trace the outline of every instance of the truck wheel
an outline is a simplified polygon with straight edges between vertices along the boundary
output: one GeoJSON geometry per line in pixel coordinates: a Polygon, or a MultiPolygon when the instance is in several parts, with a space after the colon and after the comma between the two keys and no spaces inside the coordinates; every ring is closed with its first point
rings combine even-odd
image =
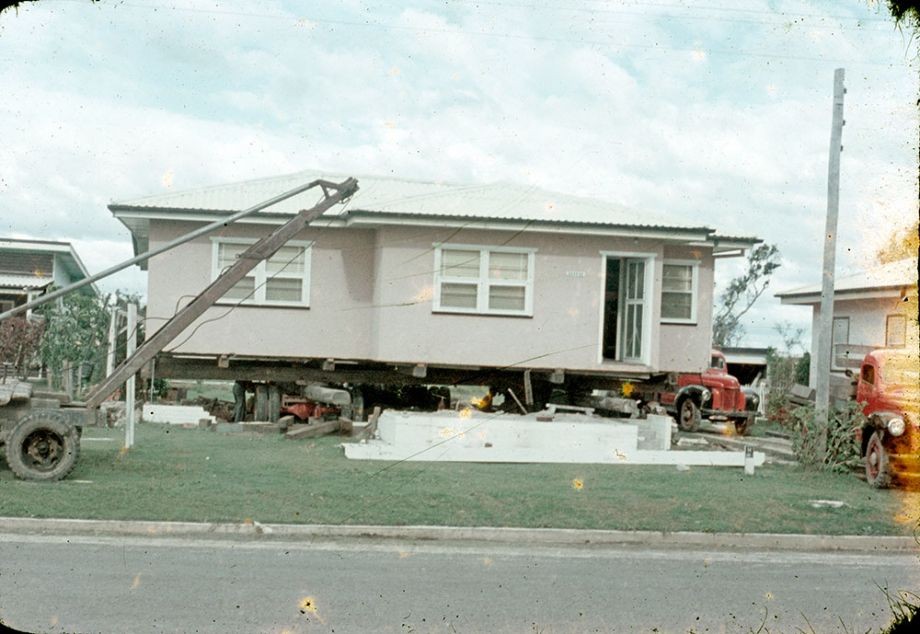
{"type": "Polygon", "coordinates": [[[699,408],[691,397],[687,397],[681,401],[678,407],[678,426],[680,430],[690,432],[694,431],[699,427],[701,420],[701,414],[699,408]]]}
{"type": "Polygon", "coordinates": [[[753,418],[749,417],[741,418],[733,420],[734,424],[735,430],[738,435],[744,436],[748,434],[750,427],[753,422],[753,418]]]}
{"type": "Polygon", "coordinates": [[[27,415],[13,429],[6,441],[6,459],[10,468],[17,477],[24,480],[51,481],[59,480],[67,476],[75,466],[79,453],[79,435],[76,427],[67,423],[63,416],[49,413],[27,415]]]}
{"type": "Polygon", "coordinates": [[[892,478],[891,468],[888,453],[883,444],[880,431],[874,431],[870,437],[866,447],[865,458],[865,470],[867,481],[872,487],[881,489],[890,486],[892,478]]]}

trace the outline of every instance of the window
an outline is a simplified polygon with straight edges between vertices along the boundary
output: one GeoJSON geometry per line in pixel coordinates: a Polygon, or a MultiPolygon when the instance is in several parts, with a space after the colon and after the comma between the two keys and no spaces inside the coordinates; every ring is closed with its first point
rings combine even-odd
{"type": "Polygon", "coordinates": [[[457,245],[449,247],[437,247],[435,253],[435,288],[434,311],[445,312],[532,316],[534,250],[457,245]]]}
{"type": "Polygon", "coordinates": [[[906,342],[906,317],[903,315],[888,315],[886,321],[886,347],[904,347],[906,342]]]}
{"type": "Polygon", "coordinates": [[[861,380],[869,384],[874,384],[874,375],[875,377],[874,366],[867,364],[862,367],[861,374],[861,380]]]}
{"type": "MultiPolygon", "coordinates": [[[[311,243],[301,242],[289,242],[269,258],[259,263],[252,271],[225,294],[221,301],[256,305],[279,306],[309,306],[309,283],[311,243]]],[[[254,241],[222,239],[214,241],[212,280],[237,260],[240,255],[252,245],[254,241]]]]}
{"type": "Polygon", "coordinates": [[[662,281],[661,318],[662,322],[679,323],[696,323],[697,316],[696,299],[698,284],[698,263],[685,261],[665,261],[663,265],[662,281]]]}

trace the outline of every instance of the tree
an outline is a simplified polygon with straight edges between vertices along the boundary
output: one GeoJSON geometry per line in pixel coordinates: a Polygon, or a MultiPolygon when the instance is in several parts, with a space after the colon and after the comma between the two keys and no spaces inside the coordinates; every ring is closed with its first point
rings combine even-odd
{"type": "Polygon", "coordinates": [[[78,383],[84,378],[91,379],[100,374],[100,369],[104,368],[109,317],[107,308],[110,298],[80,293],[72,293],[61,298],[59,302],[49,302],[35,311],[45,318],[45,330],[40,347],[41,360],[58,379],[67,368],[79,368],[78,383]]]}
{"type": "Polygon", "coordinates": [[[916,33],[920,28],[920,7],[917,6],[916,0],[887,0],[887,4],[890,12],[894,18],[896,24],[899,28],[905,24],[916,33]]]}
{"type": "Polygon", "coordinates": [[[28,375],[31,366],[35,364],[38,351],[44,329],[44,321],[35,319],[27,319],[23,317],[13,317],[0,322],[0,364],[4,364],[4,369],[0,371],[0,380],[4,377],[5,367],[9,366],[20,378],[25,379],[28,375]]]}
{"type": "Polygon", "coordinates": [[[773,273],[780,266],[778,249],[773,245],[761,244],[750,251],[747,261],[747,269],[745,273],[731,280],[721,297],[713,322],[713,344],[720,346],[728,346],[735,345],[745,333],[740,319],[746,314],[766,289],[773,273]]]}

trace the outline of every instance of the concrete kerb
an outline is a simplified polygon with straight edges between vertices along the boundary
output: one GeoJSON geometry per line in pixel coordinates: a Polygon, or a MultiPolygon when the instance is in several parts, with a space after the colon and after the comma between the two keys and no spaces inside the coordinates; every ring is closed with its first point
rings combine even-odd
{"type": "Polygon", "coordinates": [[[296,541],[355,540],[440,541],[599,547],[633,546],[646,548],[723,549],[770,551],[902,553],[919,552],[917,537],[909,536],[806,535],[802,534],[670,532],[563,529],[431,526],[316,525],[266,524],[255,521],[242,523],[218,523],[19,518],[0,518],[0,533],[19,534],[206,538],[210,537],[272,539],[296,541]]]}

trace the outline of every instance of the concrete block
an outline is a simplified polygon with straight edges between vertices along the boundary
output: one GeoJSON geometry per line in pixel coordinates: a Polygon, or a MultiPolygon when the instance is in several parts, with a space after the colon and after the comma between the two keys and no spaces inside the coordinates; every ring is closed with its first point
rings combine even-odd
{"type": "Polygon", "coordinates": [[[174,424],[198,423],[201,419],[206,418],[213,421],[216,421],[215,417],[211,416],[204,408],[196,406],[166,405],[162,404],[144,403],[142,410],[142,420],[148,422],[174,424]]]}

